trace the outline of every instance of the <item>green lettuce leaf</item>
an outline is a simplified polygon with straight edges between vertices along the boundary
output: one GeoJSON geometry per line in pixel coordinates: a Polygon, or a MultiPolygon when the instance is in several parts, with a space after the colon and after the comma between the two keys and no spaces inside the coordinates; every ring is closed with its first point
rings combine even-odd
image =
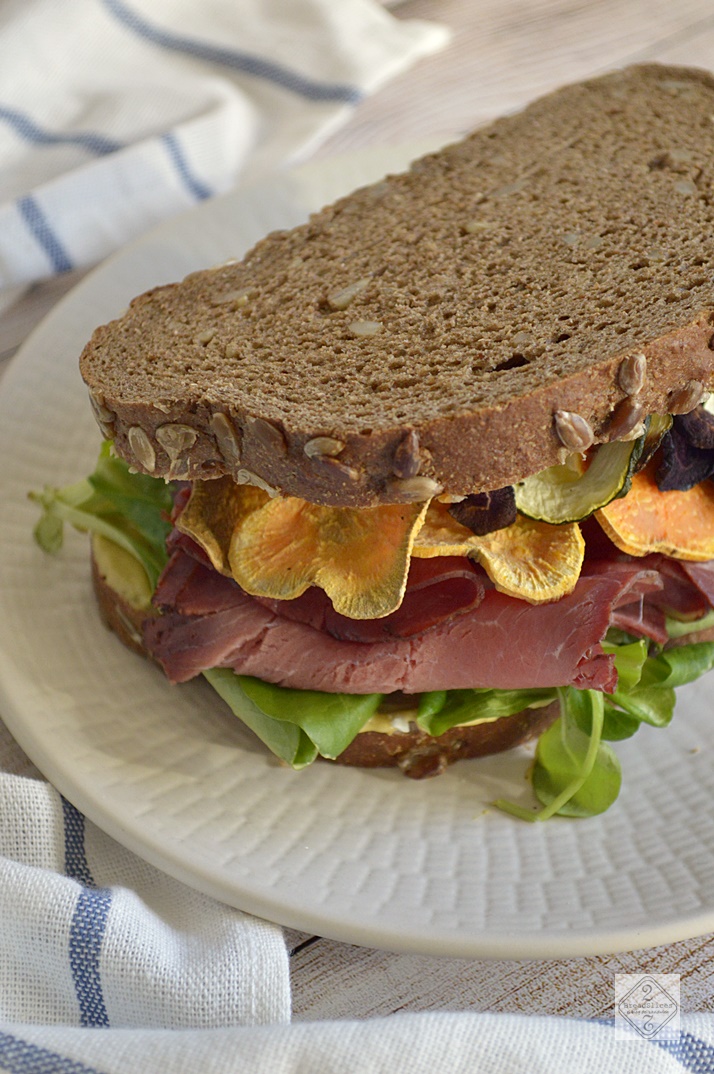
{"type": "Polygon", "coordinates": [[[278,756],[295,767],[302,767],[320,755],[332,760],[343,752],[376,711],[382,699],[382,694],[354,695],[285,688],[224,669],[212,669],[204,674],[236,715],[247,723],[278,756]]]}
{"type": "MultiPolygon", "coordinates": [[[[629,718],[629,725],[644,722],[656,727],[667,727],[671,721],[674,711],[676,699],[674,688],[695,680],[714,667],[714,642],[699,642],[647,656],[640,666],[639,676],[635,679],[636,669],[636,658],[631,646],[622,646],[615,656],[616,665],[620,673],[622,661],[628,661],[629,665],[619,679],[617,689],[608,698],[608,712],[611,724],[614,719],[618,709],[629,718]]],[[[609,733],[609,727],[603,731],[603,737],[616,737],[609,733]]]]}
{"type": "Polygon", "coordinates": [[[203,675],[236,716],[281,760],[295,769],[300,769],[312,763],[318,755],[318,750],[309,737],[297,724],[273,718],[262,711],[241,687],[239,676],[229,669],[214,668],[204,671],[203,675]]]}
{"type": "Polygon", "coordinates": [[[655,727],[665,727],[669,725],[673,715],[675,703],[675,694],[673,689],[663,689],[659,687],[646,687],[638,686],[629,691],[619,690],[608,696],[615,707],[622,710],[635,720],[647,723],[655,727]]]}
{"type": "Polygon", "coordinates": [[[560,717],[539,739],[531,778],[534,791],[544,808],[536,813],[515,803],[500,801],[496,803],[500,808],[528,820],[546,820],[555,813],[570,816],[592,816],[604,811],[618,796],[621,779],[620,764],[607,742],[630,738],[644,722],[654,727],[666,727],[672,719],[676,699],[674,688],[696,679],[714,667],[714,643],[697,643],[649,655],[648,641],[610,634],[602,649],[613,655],[618,675],[617,689],[611,694],[603,695],[593,691],[580,691],[570,687],[559,690],[561,709],[560,717]]]}
{"type": "Polygon", "coordinates": [[[674,639],[709,628],[714,626],[714,609],[698,619],[694,620],[682,620],[672,617],[666,617],[665,625],[670,638],[674,639]]]}
{"type": "Polygon", "coordinates": [[[533,790],[544,808],[535,812],[509,801],[498,800],[496,806],[527,821],[543,821],[557,814],[573,817],[593,816],[606,811],[618,796],[621,783],[621,771],[619,761],[612,750],[602,739],[604,715],[604,698],[600,692],[567,687],[558,689],[561,711],[559,717],[539,739],[532,774],[533,790]],[[589,734],[580,729],[584,724],[590,727],[589,734]]]}
{"type": "Polygon", "coordinates": [[[500,718],[512,715],[532,706],[541,707],[556,699],[556,689],[533,688],[529,690],[470,689],[435,692],[422,695],[416,721],[419,727],[427,733],[437,737],[453,727],[469,723],[492,722],[500,718]],[[439,694],[443,694],[443,701],[435,711],[433,710],[439,694]]]}
{"type": "Polygon", "coordinates": [[[425,722],[430,721],[443,709],[446,704],[449,695],[446,690],[423,692],[419,698],[417,720],[420,726],[425,726],[425,722]]]}
{"type": "Polygon", "coordinates": [[[641,725],[642,721],[612,705],[605,697],[604,706],[602,736],[603,740],[612,741],[626,740],[634,735],[641,725]]]}
{"type": "Polygon", "coordinates": [[[641,677],[641,686],[652,686],[662,689],[674,688],[696,680],[702,675],[714,667],[714,642],[697,642],[661,652],[659,655],[648,658],[641,677]]]}
{"type": "Polygon", "coordinates": [[[615,667],[618,675],[618,689],[627,691],[635,687],[640,681],[644,665],[648,657],[648,643],[646,639],[640,639],[635,641],[613,644],[607,641],[602,645],[603,651],[614,656],[615,667]]]}
{"type": "Polygon", "coordinates": [[[149,476],[130,473],[127,464],[111,454],[111,444],[104,441],[94,473],[85,480],[59,488],[47,486],[40,492],[31,492],[29,497],[42,507],[42,515],[34,531],[35,538],[43,551],[56,554],[62,546],[64,524],[68,523],[81,531],[99,534],[113,541],[135,557],[145,570],[151,589],[155,588],[159,576],[167,561],[165,542],[171,527],[168,518],[172,508],[173,492],[172,486],[149,476]]]}
{"type": "Polygon", "coordinates": [[[534,792],[544,807],[537,819],[546,819],[556,813],[573,817],[590,817],[606,811],[617,798],[621,784],[621,770],[619,760],[612,750],[602,739],[604,701],[602,695],[595,691],[579,691],[572,688],[567,688],[561,692],[561,716],[539,739],[532,777],[534,792]],[[579,709],[582,722],[582,709],[588,709],[592,730],[588,736],[581,731],[575,713],[579,709]]]}

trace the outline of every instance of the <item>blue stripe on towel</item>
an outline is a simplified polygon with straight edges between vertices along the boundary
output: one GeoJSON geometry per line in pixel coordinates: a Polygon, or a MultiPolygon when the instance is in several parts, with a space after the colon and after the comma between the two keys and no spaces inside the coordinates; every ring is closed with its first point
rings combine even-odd
{"type": "MultiPolygon", "coordinates": [[[[714,1047],[688,1032],[681,1031],[678,1039],[670,1040],[654,1038],[649,1042],[656,1045],[669,1054],[687,1071],[691,1074],[712,1074],[714,1070],[714,1047]]],[[[616,1020],[612,1017],[592,1019],[597,1023],[614,1028],[616,1020]]]]}
{"type": "Polygon", "coordinates": [[[107,889],[97,889],[86,859],[85,840],[85,817],[69,802],[62,797],[65,837],[65,874],[83,885],[78,897],[70,926],[69,949],[70,963],[75,990],[80,1009],[81,1025],[91,1027],[107,1027],[109,1022],[101,985],[99,961],[111,903],[111,892],[107,889]]]}
{"type": "Polygon", "coordinates": [[[0,1032],[0,1067],[9,1074],[102,1074],[96,1068],[31,1043],[8,1033],[0,1032]]]}
{"type": "Polygon", "coordinates": [[[153,25],[121,0],[101,0],[107,10],[128,29],[151,43],[167,50],[182,53],[199,59],[229,67],[271,82],[310,100],[317,101],[330,101],[357,104],[364,95],[357,87],[346,84],[317,82],[274,62],[249,53],[209,44],[153,25]]]}
{"type": "Polygon", "coordinates": [[[90,887],[97,887],[87,864],[85,846],[85,816],[66,799],[62,797],[65,839],[65,858],[64,867],[65,875],[90,887]]]}
{"type": "Polygon", "coordinates": [[[76,993],[80,1008],[81,1024],[87,1027],[105,1027],[110,1025],[102,991],[99,967],[99,959],[111,902],[111,892],[107,889],[95,889],[83,888],[80,892],[71,923],[69,943],[70,964],[76,993]]]}
{"type": "Polygon", "coordinates": [[[191,194],[198,200],[203,200],[211,196],[212,190],[207,186],[190,171],[186,158],[176,136],[173,132],[168,132],[160,138],[166,148],[174,166],[182,181],[191,194]]]}
{"type": "Polygon", "coordinates": [[[19,136],[32,143],[39,145],[54,145],[65,144],[78,146],[97,155],[105,155],[123,148],[122,143],[110,139],[102,135],[90,132],[66,133],[58,133],[41,128],[30,116],[16,109],[0,105],[0,121],[6,122],[19,136]]]}
{"type": "Polygon", "coordinates": [[[657,1045],[679,1062],[684,1069],[692,1074],[710,1074],[714,1069],[714,1047],[689,1033],[682,1031],[678,1040],[653,1040],[657,1045]]]}
{"type": "Polygon", "coordinates": [[[74,266],[62,243],[53,231],[42,209],[32,195],[27,195],[17,200],[18,210],[33,236],[46,253],[55,272],[59,273],[70,271],[74,266]]]}

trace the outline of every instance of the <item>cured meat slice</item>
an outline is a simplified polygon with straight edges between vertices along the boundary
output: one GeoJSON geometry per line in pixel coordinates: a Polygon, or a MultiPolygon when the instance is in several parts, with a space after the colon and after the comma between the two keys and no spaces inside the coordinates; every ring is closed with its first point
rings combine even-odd
{"type": "Polygon", "coordinates": [[[669,558],[663,555],[646,557],[646,562],[657,568],[663,583],[662,591],[652,598],[653,602],[665,612],[686,619],[697,619],[708,611],[714,599],[714,563],[690,563],[669,558]],[[711,600],[707,593],[707,584],[710,591],[711,600]],[[692,572],[689,568],[696,568],[692,572]]]}
{"type": "Polygon", "coordinates": [[[336,612],[326,594],[321,590],[312,587],[295,600],[283,601],[257,597],[259,603],[282,617],[307,624],[338,639],[367,643],[383,641],[388,637],[413,637],[452,617],[477,607],[484,598],[486,587],[492,587],[487,574],[466,557],[412,559],[404,598],[399,608],[386,617],[370,620],[351,619],[336,612]]]}
{"type": "Polygon", "coordinates": [[[625,606],[614,609],[610,624],[636,636],[649,638],[664,645],[669,637],[666,627],[666,620],[664,610],[642,599],[625,606]]]}
{"type": "Polygon", "coordinates": [[[586,559],[582,573],[610,572],[615,564],[639,571],[656,571],[661,581],[661,587],[637,598],[630,606],[620,606],[613,614],[612,624],[633,634],[648,637],[659,643],[667,643],[666,616],[671,615],[691,622],[702,617],[714,606],[714,561],[694,562],[679,560],[660,553],[654,553],[641,557],[635,557],[622,552],[614,546],[594,520],[589,520],[582,526],[586,539],[586,559]]]}
{"type": "Polygon", "coordinates": [[[244,594],[232,580],[218,573],[208,564],[179,548],[172,555],[158,583],[153,600],[154,605],[161,610],[168,612],[174,611],[186,616],[205,616],[234,607],[240,603],[244,594]]]}
{"type": "Polygon", "coordinates": [[[613,603],[610,625],[618,627],[634,635],[647,637],[659,642],[665,642],[668,637],[665,626],[665,615],[659,603],[664,583],[661,573],[656,569],[654,561],[665,557],[653,556],[641,560],[620,554],[617,559],[605,559],[586,561],[582,570],[585,576],[616,577],[624,581],[630,578],[630,584],[624,589],[621,597],[613,603]]]}
{"type": "MultiPolygon", "coordinates": [[[[600,645],[615,609],[662,585],[656,572],[639,570],[629,564],[611,564],[611,571],[595,571],[582,577],[571,594],[554,603],[534,606],[489,589],[478,607],[450,619],[413,638],[392,638],[373,644],[335,639],[311,626],[276,615],[234,586],[229,603],[208,614],[185,614],[172,610],[145,625],[145,644],[174,682],[186,681],[210,666],[220,666],[290,687],[348,693],[391,692],[419,693],[426,690],[483,687],[510,689],[571,684],[583,688],[613,690],[617,682],[612,658],[604,654],[600,645]]],[[[188,607],[185,584],[178,589],[184,608],[188,607]]],[[[163,578],[158,591],[168,592],[168,582],[163,578]]]]}
{"type": "Polygon", "coordinates": [[[709,606],[714,606],[714,560],[700,562],[681,562],[680,567],[694,583],[698,589],[705,597],[709,606]]]}

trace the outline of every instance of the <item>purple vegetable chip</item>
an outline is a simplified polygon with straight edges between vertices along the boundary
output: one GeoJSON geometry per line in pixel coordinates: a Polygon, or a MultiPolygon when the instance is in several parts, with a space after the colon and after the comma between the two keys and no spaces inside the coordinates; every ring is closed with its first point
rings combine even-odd
{"type": "Polygon", "coordinates": [[[693,446],[677,423],[664,437],[662,443],[662,459],[656,474],[656,484],[661,491],[687,491],[714,474],[714,450],[693,446]]]}
{"type": "Polygon", "coordinates": [[[701,405],[689,413],[675,416],[674,421],[674,427],[683,434],[687,441],[694,447],[709,450],[714,449],[714,415],[709,413],[701,405]]]}
{"type": "Polygon", "coordinates": [[[497,490],[469,495],[463,500],[449,506],[449,512],[458,522],[479,536],[504,528],[514,523],[517,515],[514,490],[511,485],[497,490]]]}

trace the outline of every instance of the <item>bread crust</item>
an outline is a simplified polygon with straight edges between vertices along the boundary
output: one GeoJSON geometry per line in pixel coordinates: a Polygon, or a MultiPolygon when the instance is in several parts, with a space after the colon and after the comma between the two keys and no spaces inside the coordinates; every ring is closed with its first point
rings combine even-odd
{"type": "Polygon", "coordinates": [[[689,644],[703,642],[714,642],[714,626],[707,629],[685,635],[679,638],[672,639],[665,645],[664,649],[670,649],[680,647],[689,644]]]}
{"type": "Polygon", "coordinates": [[[578,414],[591,427],[595,443],[618,437],[634,415],[692,407],[714,380],[714,214],[709,193],[714,178],[714,137],[708,134],[714,109],[714,79],[704,72],[646,64],[559,91],[393,176],[342,199],[291,232],[268,235],[243,261],[199,273],[136,298],[124,317],[96,330],[80,361],[101,428],[132,467],[155,476],[197,480],[229,474],[238,482],[255,481],[316,503],[358,507],[429,497],[438,489],[457,495],[508,485],[564,458],[555,412],[578,414]],[[637,355],[647,359],[641,384],[626,373],[637,355]]]}
{"type": "Polygon", "coordinates": [[[95,556],[91,553],[91,579],[101,618],[107,627],[115,633],[126,647],[140,655],[148,658],[148,654],[143,644],[142,631],[143,624],[152,613],[150,610],[135,607],[127,602],[109,583],[99,567],[95,556]]]}
{"type": "MultiPolygon", "coordinates": [[[[480,757],[510,749],[540,735],[556,718],[559,706],[554,704],[538,709],[531,709],[490,723],[454,728],[437,738],[428,735],[414,726],[409,732],[395,732],[391,734],[375,732],[360,733],[343,754],[336,759],[336,763],[356,767],[398,767],[410,778],[420,779],[441,774],[449,764],[461,759],[480,757]]],[[[111,587],[92,556],[91,561],[92,582],[102,620],[128,648],[146,658],[150,658],[142,642],[142,624],[152,612],[132,606],[111,587]]]]}
{"type": "Polygon", "coordinates": [[[540,708],[531,709],[487,723],[470,726],[454,727],[438,737],[430,736],[413,725],[408,732],[395,731],[392,735],[368,731],[359,734],[348,747],[336,760],[338,764],[366,767],[399,767],[404,774],[413,779],[429,778],[440,774],[451,764],[462,759],[482,757],[509,750],[539,737],[557,718],[559,711],[558,702],[540,708]]]}

